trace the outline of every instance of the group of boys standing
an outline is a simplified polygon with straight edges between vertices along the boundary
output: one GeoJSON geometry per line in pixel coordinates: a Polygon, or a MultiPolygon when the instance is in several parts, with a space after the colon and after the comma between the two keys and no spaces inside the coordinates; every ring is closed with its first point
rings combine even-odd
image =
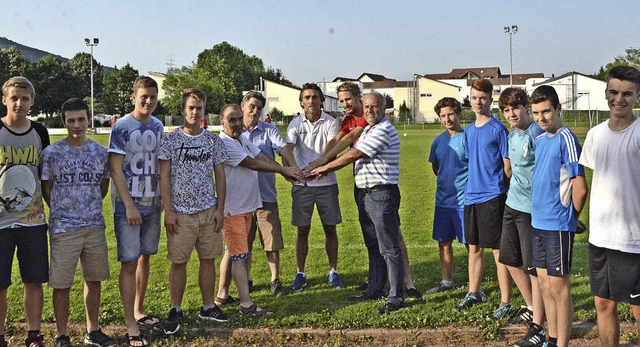
{"type": "MultiPolygon", "coordinates": [[[[382,315],[402,308],[404,295],[420,297],[412,281],[399,218],[399,136],[384,113],[386,99],[376,92],[362,96],[356,84],[344,83],[337,92],[346,114],[341,126],[321,109],[324,96],[317,84],[304,84],[299,97],[305,113],[290,123],[284,140],[274,126],[259,120],[266,99],[259,93],[247,92],[240,105],[226,104],[221,111],[222,134],[215,135],[199,127],[205,113],[206,96],[196,89],[186,89],[182,96],[183,126],[163,136],[163,125],[151,115],[157,103],[158,85],[145,75],[134,81],[133,94],[134,110],[113,126],[108,150],[87,137],[88,107],[81,99],[70,99],[61,106],[68,137],[50,146],[46,129],[26,117],[36,95],[30,81],[16,76],[2,85],[3,101],[8,113],[0,127],[2,159],[0,171],[0,321],[5,322],[13,256],[16,246],[25,295],[24,304],[28,327],[27,346],[44,346],[40,325],[43,301],[42,282],[52,286],[58,335],[55,346],[71,346],[67,330],[70,289],[78,260],[82,265],[87,326],[84,342],[104,347],[117,344],[99,328],[100,282],[110,277],[102,205],[111,178],[118,260],[121,264],[119,283],[129,346],[148,346],[140,328],[155,328],[162,322],[144,312],[144,301],[150,266],[149,257],[158,252],[161,214],[164,205],[168,249],[171,308],[163,326],[165,334],[177,333],[183,318],[181,303],[186,283],[186,266],[195,247],[199,258],[199,284],[203,303],[198,318],[223,322],[229,319],[218,307],[238,300],[241,315],[271,316],[251,300],[251,248],[258,229],[271,271],[271,292],[279,298],[285,294],[279,275],[279,251],[284,248],[275,187],[275,172],[292,182],[292,224],[297,227],[296,250],[297,272],[290,290],[299,291],[307,285],[305,269],[312,212],[316,205],[324,228],[329,268],[328,282],[336,289],[344,288],[337,272],[338,241],[336,227],[341,221],[335,170],[354,163],[354,196],[369,260],[369,272],[363,295],[351,297],[355,301],[376,300],[384,296],[383,287],[389,282],[387,304],[379,310],[382,315]],[[50,206],[49,222],[51,263],[48,267],[47,230],[42,199],[50,206]],[[215,298],[215,258],[221,256],[220,284],[215,298]],[[228,296],[230,277],[235,282],[240,300],[228,296]],[[284,166],[275,162],[275,153],[282,156],[284,166]]],[[[490,113],[493,87],[487,79],[473,82],[470,99],[477,120],[463,130],[459,123],[460,105],[454,98],[442,98],[434,108],[446,130],[433,143],[429,157],[438,185],[433,236],[439,243],[443,280],[427,294],[453,289],[453,239],[466,244],[469,254],[469,292],[455,309],[464,310],[487,300],[482,288],[484,247],[494,251],[502,302],[492,316],[531,323],[528,333],[517,346],[568,346],[573,312],[569,283],[574,234],[586,228],[578,219],[588,192],[582,164],[593,170],[590,247],[590,272],[602,345],[618,345],[617,302],[629,302],[636,320],[640,318],[640,225],[637,199],[640,189],[634,174],[640,169],[640,129],[631,111],[640,94],[640,72],[630,67],[617,67],[610,72],[606,92],[612,118],[589,131],[583,153],[575,135],[561,123],[559,99],[553,87],[539,86],[529,98],[524,90],[510,87],[501,94],[498,106],[513,129],[511,133],[490,113]],[[527,304],[515,315],[510,305],[513,279],[527,304]]],[[[1,324],[0,346],[7,346],[1,324]]]]}
{"type": "Polygon", "coordinates": [[[539,86],[530,97],[520,88],[506,88],[499,97],[499,107],[513,131],[509,132],[491,113],[493,87],[488,80],[475,80],[471,87],[470,100],[476,119],[464,130],[460,125],[461,106],[454,98],[444,98],[434,107],[446,131],[433,141],[429,158],[437,178],[437,188],[433,238],[439,242],[442,281],[427,293],[443,292],[452,289],[453,249],[451,244],[456,238],[468,248],[469,292],[455,309],[459,311],[487,301],[481,283],[484,269],[483,248],[492,248],[496,266],[501,302],[491,317],[530,324],[527,333],[515,346],[568,346],[573,318],[573,307],[569,283],[575,234],[585,232],[586,226],[578,218],[586,202],[588,191],[583,165],[593,170],[590,216],[589,257],[591,288],[597,312],[600,342],[604,346],[618,346],[619,340],[618,302],[629,303],[635,319],[640,320],[640,212],[637,201],[640,191],[637,176],[640,169],[640,125],[631,110],[640,97],[640,72],[633,67],[619,66],[610,71],[605,92],[610,111],[610,119],[588,131],[583,151],[574,132],[562,124],[560,99],[552,86],[539,86]],[[510,304],[513,281],[527,304],[515,313],[510,304]]]}

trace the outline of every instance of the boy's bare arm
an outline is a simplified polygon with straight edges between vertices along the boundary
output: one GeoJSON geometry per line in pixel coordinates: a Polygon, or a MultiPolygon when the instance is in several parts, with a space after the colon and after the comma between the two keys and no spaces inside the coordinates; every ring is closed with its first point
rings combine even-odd
{"type": "Polygon", "coordinates": [[[214,169],[215,187],[217,199],[217,205],[216,210],[214,213],[214,220],[213,222],[216,232],[220,232],[223,226],[224,222],[224,213],[226,194],[226,175],[224,169],[224,164],[221,163],[214,165],[214,169]]]}
{"type": "Polygon", "coordinates": [[[104,178],[106,179],[102,179],[100,183],[101,199],[105,199],[104,198],[107,194],[108,193],[110,180],[109,178],[104,178]]]}
{"type": "Polygon", "coordinates": [[[119,197],[125,206],[127,218],[129,225],[142,225],[142,218],[129,192],[127,183],[122,168],[125,156],[123,154],[113,153],[109,153],[109,162],[110,174],[116,188],[119,197]]]}
{"type": "Polygon", "coordinates": [[[176,227],[178,226],[177,217],[172,207],[171,200],[172,193],[171,178],[171,160],[159,160],[160,180],[160,193],[165,215],[164,222],[167,233],[172,234],[176,233],[176,227]]]}
{"type": "Polygon", "coordinates": [[[577,176],[571,179],[572,185],[572,201],[574,208],[576,212],[576,218],[578,217],[582,210],[585,204],[587,197],[588,193],[588,189],[585,177],[583,176],[577,176]]]}
{"type": "Polygon", "coordinates": [[[53,186],[53,180],[42,180],[41,183],[42,194],[43,198],[47,205],[47,206],[51,207],[50,202],[52,186],[53,186]]]}

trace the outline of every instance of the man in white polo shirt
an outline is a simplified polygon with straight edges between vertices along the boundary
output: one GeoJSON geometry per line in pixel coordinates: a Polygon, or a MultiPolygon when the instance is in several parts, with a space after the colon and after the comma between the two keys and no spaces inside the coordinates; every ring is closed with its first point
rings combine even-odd
{"type": "MultiPolygon", "coordinates": [[[[338,239],[335,226],[341,222],[341,215],[339,206],[337,178],[333,172],[321,179],[295,184],[292,188],[292,224],[297,227],[296,249],[297,273],[291,287],[292,291],[301,291],[307,284],[305,270],[306,259],[308,252],[308,240],[314,206],[316,204],[326,237],[326,248],[330,269],[328,281],[335,289],[341,289],[345,287],[340,280],[337,271],[338,239]]],[[[321,157],[326,147],[332,146],[332,142],[339,130],[339,124],[337,120],[323,112],[322,107],[324,96],[319,86],[313,83],[303,84],[299,99],[305,115],[296,118],[289,124],[286,136],[287,148],[294,150],[296,163],[286,163],[290,166],[296,166],[301,169],[306,167],[310,162],[321,157]]]]}

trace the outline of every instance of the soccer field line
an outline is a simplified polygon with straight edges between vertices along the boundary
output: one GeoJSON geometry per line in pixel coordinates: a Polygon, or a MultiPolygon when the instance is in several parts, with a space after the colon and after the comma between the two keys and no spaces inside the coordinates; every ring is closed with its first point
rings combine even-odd
{"type": "MultiPolygon", "coordinates": [[[[438,246],[437,242],[433,241],[433,242],[422,244],[406,244],[407,249],[426,249],[433,248],[437,250],[438,246]]],[[[345,244],[347,245],[340,244],[339,247],[341,249],[365,249],[364,243],[359,244],[345,244]]],[[[309,249],[325,249],[325,244],[323,243],[309,243],[309,249]]],[[[574,247],[584,247],[588,246],[588,242],[574,242],[574,247]]],[[[464,246],[458,242],[454,243],[454,248],[463,248],[464,246]]]]}

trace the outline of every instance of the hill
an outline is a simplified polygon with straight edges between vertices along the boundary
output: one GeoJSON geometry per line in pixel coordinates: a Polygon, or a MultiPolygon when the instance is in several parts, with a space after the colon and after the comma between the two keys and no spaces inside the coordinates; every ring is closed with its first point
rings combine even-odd
{"type": "MultiPolygon", "coordinates": [[[[15,42],[4,37],[0,37],[0,49],[4,49],[8,48],[12,46],[16,46],[20,50],[22,57],[28,60],[33,62],[39,60],[46,55],[53,54],[45,51],[23,45],[19,43],[15,42]]],[[[63,61],[66,61],[70,59],[57,55],[55,55],[63,61]]]]}
{"type": "MultiPolygon", "coordinates": [[[[45,51],[20,44],[4,37],[0,37],[0,49],[6,49],[12,46],[16,46],[20,50],[22,57],[29,61],[34,62],[39,60],[45,56],[50,54],[54,55],[60,59],[65,62],[70,59],[45,51]]],[[[108,67],[103,65],[103,68],[106,73],[111,74],[115,71],[113,67],[108,67]]]]}

